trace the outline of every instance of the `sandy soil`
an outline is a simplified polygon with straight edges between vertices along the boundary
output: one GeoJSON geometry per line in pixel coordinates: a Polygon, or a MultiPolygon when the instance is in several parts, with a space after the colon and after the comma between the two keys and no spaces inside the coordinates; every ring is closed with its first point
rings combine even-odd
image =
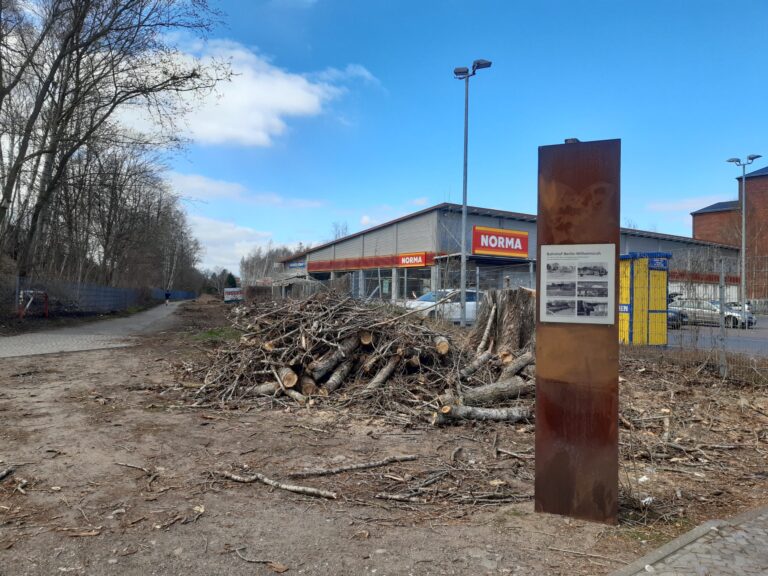
{"type": "MultiPolygon", "coordinates": [[[[222,305],[198,303],[185,308],[174,330],[144,338],[140,347],[3,360],[0,371],[0,471],[12,465],[17,470],[0,483],[0,575],[51,574],[273,574],[287,569],[289,574],[335,575],[358,574],[606,574],[707,518],[726,516],[767,502],[764,451],[768,418],[762,415],[765,398],[755,390],[719,390],[715,396],[722,406],[704,406],[744,420],[739,441],[748,447],[737,454],[726,448],[722,473],[715,478],[709,467],[665,474],[658,462],[623,462],[622,477],[629,489],[645,489],[659,501],[673,497],[656,514],[631,508],[638,495],[625,498],[621,527],[612,527],[533,513],[532,426],[471,425],[444,429],[395,427],[363,416],[331,410],[287,408],[230,412],[183,407],[171,366],[202,351],[210,343],[196,336],[209,327],[225,324],[222,305]],[[520,494],[520,502],[500,504],[422,504],[375,500],[376,491],[396,489],[398,483],[449,469],[458,493],[505,484],[520,494]],[[276,478],[311,467],[370,461],[405,453],[419,455],[417,460],[364,471],[294,481],[339,492],[338,500],[324,500],[276,490],[260,484],[237,484],[220,478],[215,471],[245,466],[276,478]],[[501,446],[524,457],[493,457],[493,439],[501,446]]],[[[657,380],[646,368],[630,367],[633,380],[650,382],[621,399],[638,406],[667,406],[668,388],[652,389],[657,380]]],[[[713,400],[694,388],[687,399],[680,390],[677,401],[690,405],[713,400]]],[[[731,424],[721,432],[723,446],[737,441],[731,424]]],[[[644,426],[639,435],[660,431],[644,426]]]]}

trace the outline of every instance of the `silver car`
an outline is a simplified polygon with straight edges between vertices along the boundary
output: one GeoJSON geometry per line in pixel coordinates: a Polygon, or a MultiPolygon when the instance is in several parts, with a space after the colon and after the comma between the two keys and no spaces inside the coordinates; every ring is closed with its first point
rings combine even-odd
{"type": "MultiPolygon", "coordinates": [[[[419,310],[418,315],[426,317],[437,317],[455,323],[459,323],[461,314],[460,309],[460,291],[455,289],[430,292],[414,300],[405,301],[405,308],[412,310],[419,310]]],[[[478,303],[483,301],[484,293],[472,289],[466,289],[466,319],[468,324],[472,324],[476,321],[478,303]]]]}
{"type": "MultiPolygon", "coordinates": [[[[693,299],[678,299],[669,304],[669,309],[680,311],[687,316],[686,324],[719,326],[720,320],[720,306],[709,301],[693,299]]],[[[755,317],[750,312],[745,316],[743,311],[731,309],[725,306],[724,311],[724,319],[726,327],[735,328],[753,327],[755,324],[755,317]]]]}

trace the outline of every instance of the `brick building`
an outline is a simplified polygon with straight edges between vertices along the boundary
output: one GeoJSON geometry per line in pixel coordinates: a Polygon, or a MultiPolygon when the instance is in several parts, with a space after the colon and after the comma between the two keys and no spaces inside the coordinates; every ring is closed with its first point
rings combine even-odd
{"type": "MultiPolygon", "coordinates": [[[[753,299],[768,299],[768,167],[763,168],[746,174],[745,184],[746,192],[746,249],[747,271],[747,297],[753,299]]],[[[739,199],[732,201],[720,202],[692,212],[693,222],[693,238],[741,248],[741,177],[737,178],[739,199]]]]}

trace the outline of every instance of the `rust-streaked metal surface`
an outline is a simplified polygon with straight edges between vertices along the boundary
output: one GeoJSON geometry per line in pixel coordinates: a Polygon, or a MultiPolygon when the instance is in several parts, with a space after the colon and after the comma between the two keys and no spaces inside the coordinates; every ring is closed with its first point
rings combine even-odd
{"type": "MultiPolygon", "coordinates": [[[[618,306],[613,325],[589,325],[541,323],[537,305],[536,372],[536,445],[535,510],[614,524],[618,520],[618,306]]],[[[618,292],[620,213],[620,139],[539,147],[539,159],[537,261],[541,261],[541,245],[614,243],[616,247],[616,282],[614,297],[618,292]]],[[[537,275],[537,290],[541,293],[541,271],[537,275]]]]}

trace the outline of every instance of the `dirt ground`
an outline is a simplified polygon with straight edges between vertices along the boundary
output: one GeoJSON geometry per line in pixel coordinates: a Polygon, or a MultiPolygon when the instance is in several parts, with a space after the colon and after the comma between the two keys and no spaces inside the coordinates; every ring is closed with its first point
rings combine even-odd
{"type": "Polygon", "coordinates": [[[175,330],[145,338],[140,347],[13,359],[0,364],[0,472],[13,465],[15,472],[0,482],[0,575],[53,574],[270,574],[354,575],[458,574],[607,574],[708,518],[727,516],[768,503],[766,460],[768,405],[764,390],[727,386],[703,375],[628,360],[622,369],[622,513],[618,528],[533,513],[533,425],[471,424],[439,429],[424,425],[403,427],[330,407],[226,411],[192,408],[182,401],[173,366],[206,351],[221,332],[209,329],[226,325],[222,304],[197,302],[184,307],[175,330]],[[239,484],[221,478],[216,471],[250,469],[279,479],[302,469],[371,461],[406,454],[418,455],[415,460],[367,470],[293,481],[338,492],[338,500],[326,500],[272,489],[260,483],[239,484]],[[413,478],[441,476],[452,477],[452,493],[470,495],[480,487],[510,486],[519,497],[503,502],[393,502],[373,497],[413,478]],[[512,454],[494,456],[494,444],[512,454]],[[657,448],[660,436],[673,451],[657,448]]]}

